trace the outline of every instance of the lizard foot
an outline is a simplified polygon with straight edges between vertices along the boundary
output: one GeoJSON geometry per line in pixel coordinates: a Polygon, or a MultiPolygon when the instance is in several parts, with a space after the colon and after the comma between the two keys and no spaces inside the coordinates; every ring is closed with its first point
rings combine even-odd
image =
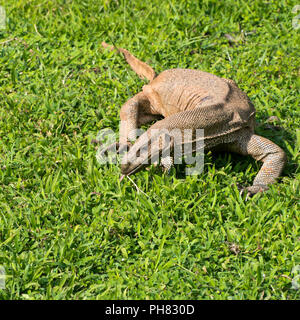
{"type": "Polygon", "coordinates": [[[240,192],[240,195],[244,194],[242,193],[247,193],[246,200],[250,197],[258,193],[263,192],[267,190],[268,190],[268,186],[260,184],[256,185],[254,185],[249,187],[241,188],[239,188],[240,192]]]}
{"type": "Polygon", "coordinates": [[[108,152],[115,152],[117,154],[121,154],[128,150],[129,149],[131,145],[130,143],[126,144],[120,144],[119,142],[115,142],[110,145],[104,148],[100,151],[100,156],[107,156],[108,152]]]}
{"type": "Polygon", "coordinates": [[[124,153],[128,151],[129,147],[129,145],[125,144],[120,144],[119,142],[115,142],[111,144],[110,145],[98,150],[96,156],[98,162],[101,163],[108,163],[106,162],[115,163],[115,161],[117,161],[116,155],[118,155],[118,154],[122,156],[124,153]]]}

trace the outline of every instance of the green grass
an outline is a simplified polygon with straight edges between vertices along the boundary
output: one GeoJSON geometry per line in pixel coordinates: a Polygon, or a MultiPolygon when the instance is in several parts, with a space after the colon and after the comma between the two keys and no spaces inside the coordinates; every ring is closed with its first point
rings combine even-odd
{"type": "Polygon", "coordinates": [[[300,264],[299,249],[299,193],[300,189],[299,158],[300,137],[299,126],[299,30],[293,29],[292,20],[296,15],[291,10],[299,1],[198,1],[132,1],[60,0],[44,1],[0,0],[0,5],[5,6],[8,20],[6,30],[0,30],[0,263],[7,272],[6,288],[0,291],[0,299],[299,299],[299,290],[293,289],[292,282],[298,275],[294,268],[300,264]],[[144,82],[134,74],[119,55],[100,48],[103,40],[128,49],[141,59],[150,63],[157,72],[176,67],[199,69],[235,80],[253,101],[257,110],[257,132],[275,142],[287,152],[288,160],[281,182],[272,186],[268,192],[257,195],[247,201],[240,197],[235,184],[250,185],[261,165],[246,157],[207,154],[203,174],[196,176],[183,177],[184,167],[179,166],[168,176],[153,166],[131,177],[144,193],[138,192],[129,179],[119,182],[120,170],[118,165],[101,165],[97,163],[95,146],[91,142],[102,128],[111,128],[117,133],[119,128],[119,110],[123,103],[140,90],[144,82]],[[273,115],[280,119],[278,131],[265,122],[273,115]],[[223,34],[229,34],[238,40],[235,45],[231,45],[223,34]]]}

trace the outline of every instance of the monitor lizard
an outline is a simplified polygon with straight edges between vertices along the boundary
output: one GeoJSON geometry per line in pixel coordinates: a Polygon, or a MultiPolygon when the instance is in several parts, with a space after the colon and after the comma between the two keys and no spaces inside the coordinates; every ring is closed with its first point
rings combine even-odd
{"type": "MultiPolygon", "coordinates": [[[[122,53],[129,65],[141,78],[145,78],[150,81],[141,91],[131,98],[120,109],[120,138],[117,144],[119,153],[130,148],[126,155],[126,162],[121,165],[121,171],[123,175],[130,175],[143,168],[152,156],[160,154],[166,149],[174,147],[174,139],[166,139],[166,133],[176,129],[180,131],[187,129],[204,129],[204,150],[216,150],[232,152],[242,155],[250,155],[256,160],[263,163],[251,186],[242,189],[250,195],[267,190],[269,185],[275,182],[281,174],[286,162],[286,154],[280,147],[268,139],[254,133],[255,119],[255,108],[248,97],[237,85],[233,80],[222,78],[204,71],[188,69],[174,69],[166,70],[157,75],[151,67],[138,59],[125,49],[111,46],[103,41],[102,46],[122,53]],[[136,138],[137,130],[140,126],[154,121],[158,120],[131,145],[136,138]],[[158,141],[155,148],[151,147],[154,141],[158,141]]],[[[161,164],[168,169],[172,164],[172,157],[161,158],[161,164]]],[[[106,152],[111,146],[101,151],[106,152]]]]}

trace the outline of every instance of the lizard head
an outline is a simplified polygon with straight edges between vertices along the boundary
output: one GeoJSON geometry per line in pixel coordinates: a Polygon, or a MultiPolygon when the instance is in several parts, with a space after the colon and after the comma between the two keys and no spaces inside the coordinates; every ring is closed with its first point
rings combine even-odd
{"type": "Polygon", "coordinates": [[[133,145],[131,149],[126,153],[123,159],[121,166],[121,173],[128,176],[139,171],[145,167],[148,163],[149,157],[150,157],[150,153],[148,151],[148,147],[147,149],[142,147],[138,148],[136,147],[138,146],[133,145]]]}
{"type": "Polygon", "coordinates": [[[163,130],[152,130],[151,133],[148,131],[141,135],[135,143],[130,149],[124,156],[122,160],[121,169],[122,174],[128,176],[139,171],[148,165],[158,162],[159,158],[162,157],[168,156],[170,152],[170,148],[174,140],[163,130]]]}

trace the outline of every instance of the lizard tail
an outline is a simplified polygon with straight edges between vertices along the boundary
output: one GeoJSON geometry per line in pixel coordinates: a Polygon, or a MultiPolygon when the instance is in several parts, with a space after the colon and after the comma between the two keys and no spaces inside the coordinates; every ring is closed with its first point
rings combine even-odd
{"type": "Polygon", "coordinates": [[[112,51],[113,50],[117,50],[117,51],[122,53],[127,62],[131,67],[138,75],[141,78],[145,78],[149,80],[149,81],[153,80],[156,76],[155,71],[149,65],[144,62],[141,61],[134,56],[128,51],[126,49],[120,48],[115,47],[110,45],[105,42],[102,42],[102,47],[107,48],[112,51]]]}

